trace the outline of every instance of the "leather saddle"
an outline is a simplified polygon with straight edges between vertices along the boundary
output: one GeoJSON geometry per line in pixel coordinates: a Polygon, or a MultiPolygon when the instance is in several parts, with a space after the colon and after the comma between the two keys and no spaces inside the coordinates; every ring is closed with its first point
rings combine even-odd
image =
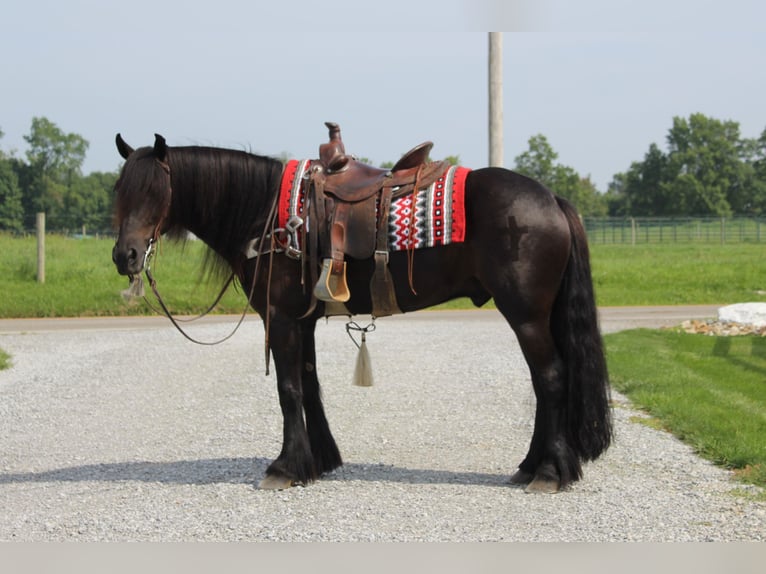
{"type": "MultiPolygon", "coordinates": [[[[392,281],[388,268],[388,217],[392,199],[428,187],[441,176],[449,166],[448,161],[428,162],[428,155],[434,145],[430,142],[420,144],[402,156],[390,170],[367,165],[346,154],[338,123],[325,122],[329,132],[329,141],[320,145],[318,161],[313,165],[309,174],[310,216],[312,221],[310,242],[312,256],[320,252],[322,257],[321,272],[313,291],[315,298],[328,302],[346,302],[350,297],[346,276],[346,256],[358,259],[375,258],[375,269],[370,286],[373,306],[372,316],[381,317],[400,312],[397,305],[392,281]]],[[[318,269],[318,261],[311,268],[318,269]]]]}

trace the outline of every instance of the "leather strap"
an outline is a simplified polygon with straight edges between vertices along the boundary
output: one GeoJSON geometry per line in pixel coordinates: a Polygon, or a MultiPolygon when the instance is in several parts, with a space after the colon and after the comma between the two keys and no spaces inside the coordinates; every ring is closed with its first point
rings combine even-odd
{"type": "Polygon", "coordinates": [[[376,232],[376,246],[374,255],[375,267],[370,284],[370,290],[372,305],[372,317],[381,317],[401,313],[396,300],[394,284],[388,266],[389,257],[388,244],[388,222],[391,202],[393,191],[391,187],[386,186],[381,191],[379,210],[376,232]]]}

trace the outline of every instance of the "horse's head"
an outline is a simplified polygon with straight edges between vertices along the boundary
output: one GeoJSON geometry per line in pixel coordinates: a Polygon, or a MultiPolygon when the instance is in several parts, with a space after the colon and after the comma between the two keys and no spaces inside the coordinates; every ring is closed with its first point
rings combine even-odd
{"type": "Polygon", "coordinates": [[[171,198],[170,170],[167,161],[167,146],[163,137],[156,134],[154,146],[141,148],[134,150],[118,134],[116,138],[117,150],[126,161],[115,187],[116,194],[114,216],[115,227],[119,232],[118,238],[113,250],[112,257],[119,273],[125,275],[139,274],[143,269],[153,244],[165,230],[171,198]]]}

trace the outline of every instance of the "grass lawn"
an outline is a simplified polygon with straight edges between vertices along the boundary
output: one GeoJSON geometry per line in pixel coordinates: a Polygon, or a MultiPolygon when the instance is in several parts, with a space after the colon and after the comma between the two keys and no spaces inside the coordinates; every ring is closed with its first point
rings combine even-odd
{"type": "Polygon", "coordinates": [[[723,304],[766,301],[766,243],[711,244],[699,243],[681,243],[677,244],[627,245],[596,245],[591,247],[593,280],[598,306],[680,305],[689,304],[723,304]]]}
{"type": "Polygon", "coordinates": [[[613,387],[629,396],[632,402],[656,418],[663,427],[689,444],[702,456],[718,464],[734,470],[741,480],[766,487],[766,338],[754,336],[728,337],[715,337],[664,330],[638,329],[605,336],[610,374],[613,387]]]}

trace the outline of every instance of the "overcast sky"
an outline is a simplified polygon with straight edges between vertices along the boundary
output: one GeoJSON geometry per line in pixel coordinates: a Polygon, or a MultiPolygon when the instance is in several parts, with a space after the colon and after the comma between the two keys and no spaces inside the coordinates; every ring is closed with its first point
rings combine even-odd
{"type": "Polygon", "coordinates": [[[200,144],[239,148],[274,156],[316,157],[318,145],[328,137],[323,121],[340,123],[347,151],[379,163],[394,160],[424,139],[434,141],[433,158],[458,155],[463,165],[476,168],[487,165],[488,30],[503,29],[505,165],[510,168],[533,134],[544,134],[563,163],[592,178],[602,192],[615,174],[642,159],[652,141],[663,147],[673,117],[696,113],[739,122],[743,137],[758,137],[766,128],[766,2],[751,0],[575,0],[429,0],[333,1],[180,0],[6,0],[0,12],[0,129],[5,133],[0,148],[23,156],[33,116],[45,116],[64,131],[78,133],[90,142],[84,172],[115,170],[121,163],[112,140],[118,131],[134,147],[150,144],[156,131],[172,145],[200,144]]]}

